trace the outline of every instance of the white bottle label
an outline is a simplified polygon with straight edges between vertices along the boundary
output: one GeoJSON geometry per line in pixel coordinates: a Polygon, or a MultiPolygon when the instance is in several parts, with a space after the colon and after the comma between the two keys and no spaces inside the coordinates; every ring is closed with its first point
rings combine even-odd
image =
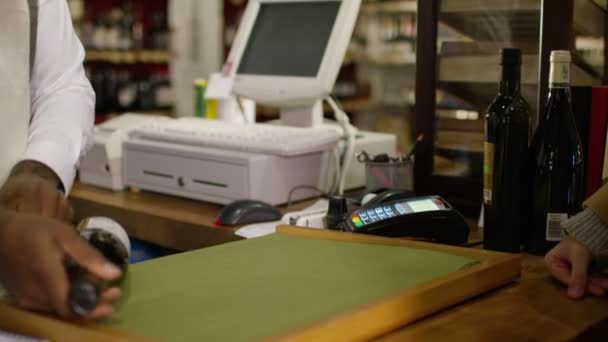
{"type": "Polygon", "coordinates": [[[484,204],[488,205],[492,205],[492,189],[493,185],[494,151],[494,143],[484,142],[484,154],[483,177],[483,194],[484,204]]]}
{"type": "Polygon", "coordinates": [[[546,230],[546,241],[561,241],[563,237],[563,231],[561,227],[561,222],[568,219],[568,214],[564,213],[547,213],[546,230]]]}

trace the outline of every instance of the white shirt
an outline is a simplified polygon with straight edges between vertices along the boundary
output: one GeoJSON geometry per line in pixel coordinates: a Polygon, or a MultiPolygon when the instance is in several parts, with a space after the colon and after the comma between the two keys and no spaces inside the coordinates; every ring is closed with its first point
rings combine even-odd
{"type": "Polygon", "coordinates": [[[27,145],[22,160],[34,160],[45,164],[58,175],[67,193],[73,184],[79,160],[92,144],[93,134],[95,94],[84,72],[83,63],[85,52],[74,31],[66,0],[39,0],[38,23],[36,49],[30,84],[31,111],[32,117],[29,129],[27,145]]]}

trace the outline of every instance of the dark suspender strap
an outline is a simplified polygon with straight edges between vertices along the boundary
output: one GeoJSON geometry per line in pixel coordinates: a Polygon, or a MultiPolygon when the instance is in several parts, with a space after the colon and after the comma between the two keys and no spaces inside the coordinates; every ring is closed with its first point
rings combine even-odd
{"type": "Polygon", "coordinates": [[[30,61],[30,78],[31,80],[36,53],[37,30],[38,24],[38,6],[37,4],[38,0],[28,0],[29,9],[30,13],[30,44],[29,48],[30,56],[29,55],[30,61]]]}

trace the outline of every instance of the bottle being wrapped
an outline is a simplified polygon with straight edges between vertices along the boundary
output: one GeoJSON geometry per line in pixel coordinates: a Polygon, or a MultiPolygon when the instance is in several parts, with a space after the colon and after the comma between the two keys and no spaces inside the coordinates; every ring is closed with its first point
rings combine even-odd
{"type": "Polygon", "coordinates": [[[66,261],[66,268],[70,284],[70,287],[67,300],[69,305],[74,313],[81,316],[88,316],[95,308],[99,302],[103,290],[108,287],[122,287],[125,293],[125,281],[130,253],[130,242],[127,234],[122,226],[113,220],[105,217],[91,217],[82,221],[77,228],[81,236],[86,240],[104,256],[109,261],[116,265],[122,270],[122,274],[120,278],[109,283],[96,278],[71,260],[66,261]]]}

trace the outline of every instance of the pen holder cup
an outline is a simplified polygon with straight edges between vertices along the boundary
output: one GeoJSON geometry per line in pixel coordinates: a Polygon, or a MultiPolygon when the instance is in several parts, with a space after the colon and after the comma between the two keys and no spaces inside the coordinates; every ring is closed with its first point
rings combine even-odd
{"type": "Polygon", "coordinates": [[[382,188],[391,189],[398,189],[412,191],[414,190],[413,183],[413,169],[414,163],[413,158],[409,160],[405,160],[380,162],[369,161],[365,162],[366,176],[366,191],[375,191],[382,188]]]}

